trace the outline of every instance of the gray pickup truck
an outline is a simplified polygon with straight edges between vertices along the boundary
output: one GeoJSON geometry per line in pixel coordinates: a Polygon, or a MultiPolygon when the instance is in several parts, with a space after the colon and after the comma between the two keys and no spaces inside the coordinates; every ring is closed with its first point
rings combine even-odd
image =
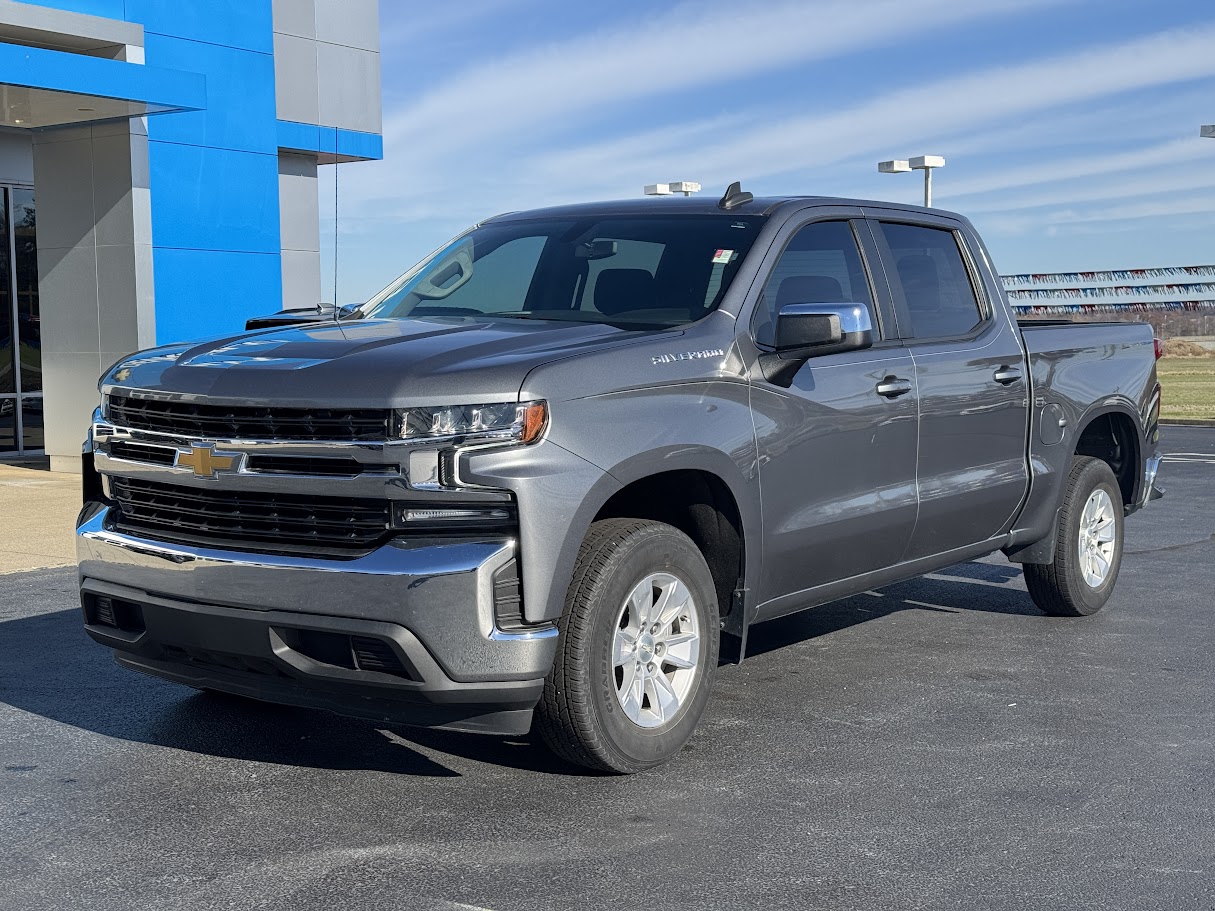
{"type": "Polygon", "coordinates": [[[197,688],[396,723],[508,735],[537,731],[566,760],[604,771],[635,772],[669,759],[687,742],[705,708],[719,660],[743,658],[750,625],[998,551],[1023,564],[1030,597],[1048,615],[1088,616],[1108,601],[1120,567],[1124,518],[1158,495],[1156,348],[1148,325],[1017,323],[981,240],[965,218],[938,210],[832,198],[754,198],[733,185],[722,199],[641,199],[516,212],[487,220],[435,252],[366,304],[319,317],[287,310],[229,338],[157,348],[120,361],[106,375],[84,455],[86,503],[78,522],[79,575],[86,630],[125,666],[197,688]]]}

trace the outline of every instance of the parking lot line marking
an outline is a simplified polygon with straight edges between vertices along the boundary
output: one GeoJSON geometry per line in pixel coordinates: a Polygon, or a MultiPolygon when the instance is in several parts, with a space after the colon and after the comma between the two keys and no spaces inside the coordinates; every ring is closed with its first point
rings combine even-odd
{"type": "MultiPolygon", "coordinates": [[[[1017,587],[1009,584],[1012,580],[1005,582],[998,582],[970,577],[954,576],[938,573],[927,573],[922,578],[942,581],[968,583],[976,584],[1003,589],[1014,589],[1017,587]]],[[[1012,579],[1018,578],[1014,576],[1012,579]]]]}
{"type": "Polygon", "coordinates": [[[1161,456],[1164,462],[1198,462],[1208,464],[1215,464],[1215,454],[1207,453],[1175,452],[1177,453],[1165,453],[1161,456]]]}
{"type": "Polygon", "coordinates": [[[909,599],[904,599],[904,603],[911,605],[930,609],[943,612],[956,613],[961,611],[956,608],[940,605],[909,599]]]}

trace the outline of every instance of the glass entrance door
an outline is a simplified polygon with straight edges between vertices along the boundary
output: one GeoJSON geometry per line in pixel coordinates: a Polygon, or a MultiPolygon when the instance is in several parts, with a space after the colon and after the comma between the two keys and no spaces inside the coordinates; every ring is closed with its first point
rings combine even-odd
{"type": "Polygon", "coordinates": [[[42,451],[44,446],[42,398],[42,379],[34,191],[29,188],[13,186],[0,187],[0,456],[42,451]]]}

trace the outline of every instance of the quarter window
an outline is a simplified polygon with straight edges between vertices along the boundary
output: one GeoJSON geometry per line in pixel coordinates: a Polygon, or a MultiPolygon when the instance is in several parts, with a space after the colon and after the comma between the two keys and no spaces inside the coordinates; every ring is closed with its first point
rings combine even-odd
{"type": "Polygon", "coordinates": [[[765,285],[753,324],[756,342],[768,346],[774,345],[775,319],[781,308],[789,304],[858,302],[872,308],[868,284],[857,244],[850,224],[846,221],[815,222],[802,228],[794,235],[775,266],[765,285]]]}
{"type": "Polygon", "coordinates": [[[907,224],[881,223],[881,229],[892,254],[895,270],[887,277],[901,289],[910,326],[904,329],[904,335],[920,339],[956,337],[970,334],[983,322],[984,317],[968,271],[963,260],[957,236],[954,231],[907,224]]]}

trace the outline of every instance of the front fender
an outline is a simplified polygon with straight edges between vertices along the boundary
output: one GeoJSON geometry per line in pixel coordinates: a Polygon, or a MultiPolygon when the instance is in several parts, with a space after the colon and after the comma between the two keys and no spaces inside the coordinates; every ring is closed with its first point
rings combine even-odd
{"type": "Polygon", "coordinates": [[[518,549],[522,578],[524,618],[533,624],[560,618],[580,544],[599,510],[622,486],[610,473],[547,439],[535,446],[471,451],[461,455],[460,478],[465,482],[512,491],[517,501],[520,531],[518,549]]]}
{"type": "Polygon", "coordinates": [[[747,578],[755,579],[759,571],[761,527],[754,434],[746,381],[717,379],[632,390],[550,403],[551,419],[545,441],[535,446],[463,455],[459,477],[470,482],[513,490],[519,502],[525,617],[532,622],[559,618],[581,543],[597,514],[613,495],[630,483],[667,471],[696,470],[713,474],[725,484],[736,501],[743,526],[747,578]]]}

